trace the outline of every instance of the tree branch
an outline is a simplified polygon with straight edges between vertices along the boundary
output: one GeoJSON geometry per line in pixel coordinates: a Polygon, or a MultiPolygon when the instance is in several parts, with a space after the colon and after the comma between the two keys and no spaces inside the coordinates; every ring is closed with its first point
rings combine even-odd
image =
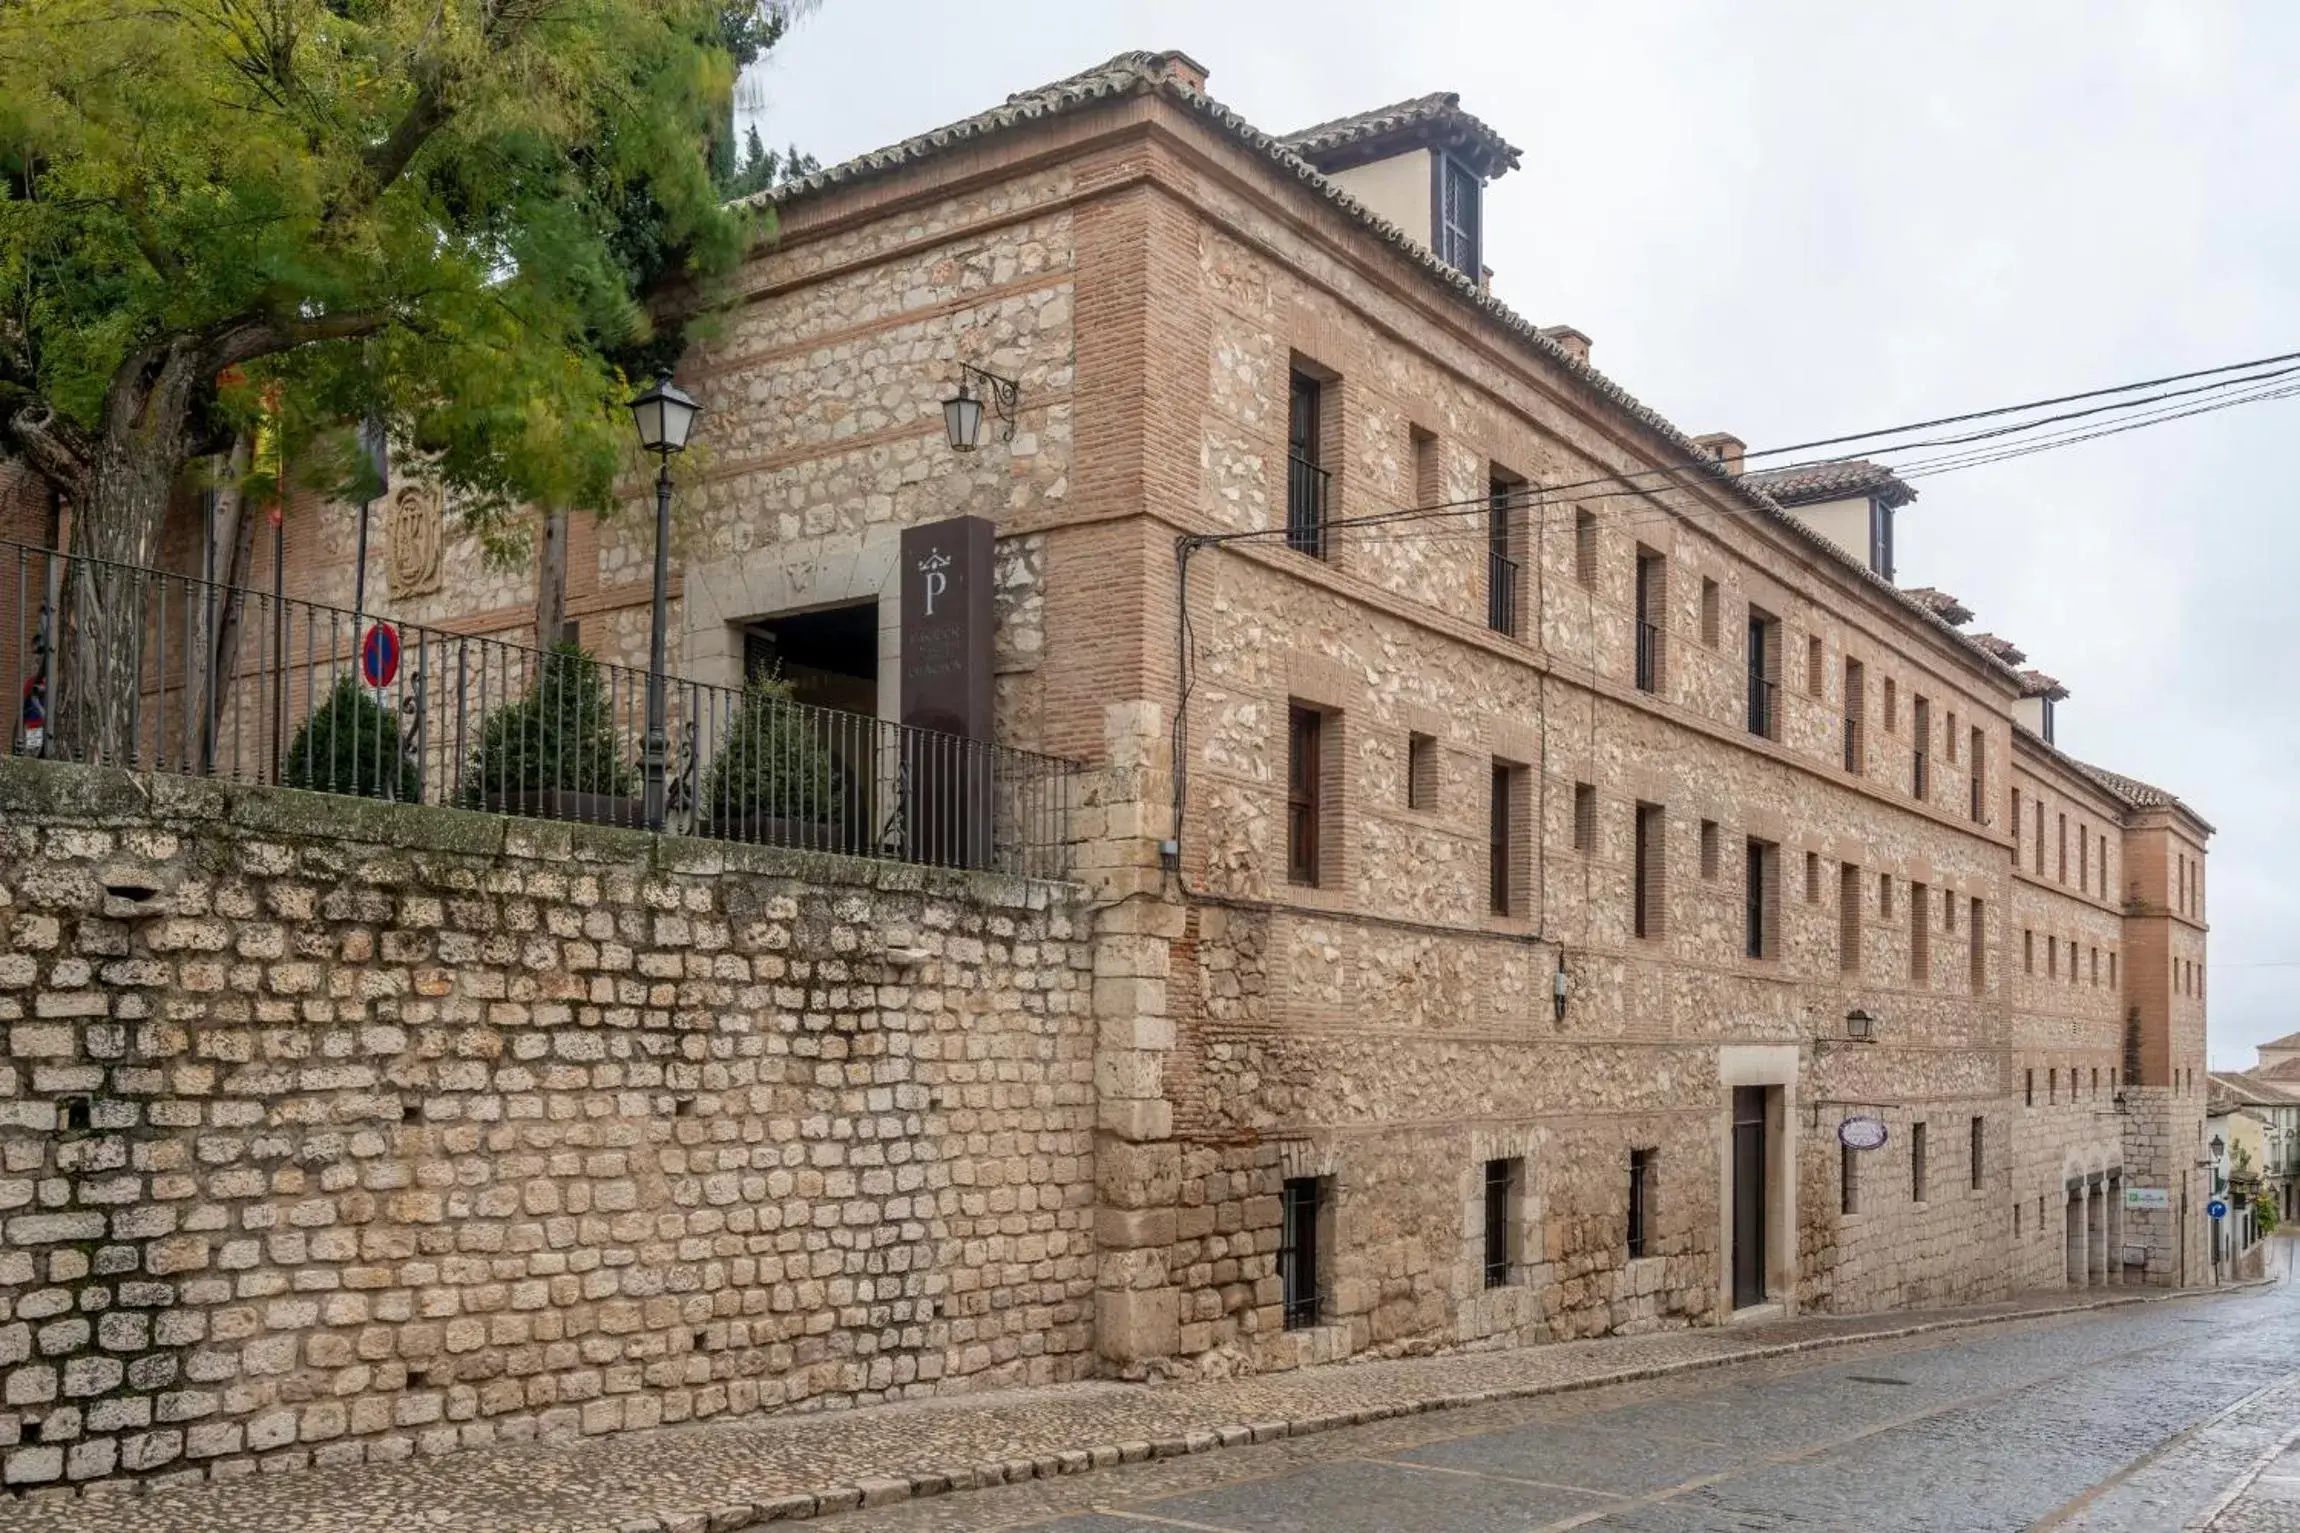
{"type": "Polygon", "coordinates": [[[282,322],[259,314],[243,314],[210,327],[205,336],[206,359],[212,371],[217,371],[262,357],[328,341],[357,338],[380,331],[394,321],[386,311],[365,311],[282,322]]]}
{"type": "Polygon", "coordinates": [[[86,504],[95,444],[83,428],[59,414],[43,400],[11,390],[15,398],[0,397],[0,444],[12,447],[43,479],[78,504],[86,504]]]}

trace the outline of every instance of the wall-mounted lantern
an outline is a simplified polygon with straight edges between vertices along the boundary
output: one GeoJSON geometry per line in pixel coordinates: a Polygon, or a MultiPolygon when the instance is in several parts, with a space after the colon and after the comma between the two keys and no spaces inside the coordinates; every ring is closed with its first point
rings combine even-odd
{"type": "Polygon", "coordinates": [[[1864,1009],[1856,1007],[1848,1012],[1845,1018],[1847,1038],[1853,1041],[1867,1042],[1874,1041],[1876,1018],[1864,1009]]]}
{"type": "Polygon", "coordinates": [[[1001,440],[1012,442],[1015,432],[1019,401],[1019,382],[963,362],[958,393],[943,403],[947,440],[953,451],[972,452],[979,444],[986,401],[1005,425],[1001,440]],[[976,384],[983,390],[980,398],[973,390],[976,384]]]}

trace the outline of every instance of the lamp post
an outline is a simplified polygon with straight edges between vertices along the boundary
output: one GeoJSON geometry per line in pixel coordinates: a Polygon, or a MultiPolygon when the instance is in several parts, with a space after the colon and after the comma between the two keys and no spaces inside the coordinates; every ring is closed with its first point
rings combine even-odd
{"type": "Polygon", "coordinates": [[[647,829],[661,831],[665,816],[665,769],[667,757],[666,686],[667,590],[671,484],[668,471],[669,457],[685,449],[700,404],[665,378],[629,403],[643,449],[658,456],[651,628],[643,758],[644,788],[643,813],[647,829]]]}

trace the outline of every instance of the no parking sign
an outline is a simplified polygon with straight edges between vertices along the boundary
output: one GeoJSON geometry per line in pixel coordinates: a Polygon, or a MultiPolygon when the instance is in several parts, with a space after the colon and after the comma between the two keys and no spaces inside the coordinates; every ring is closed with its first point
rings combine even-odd
{"type": "Polygon", "coordinates": [[[401,643],[395,628],[388,623],[379,621],[369,627],[362,640],[360,652],[360,667],[363,678],[369,686],[380,689],[389,686],[396,676],[400,661],[401,643]]]}

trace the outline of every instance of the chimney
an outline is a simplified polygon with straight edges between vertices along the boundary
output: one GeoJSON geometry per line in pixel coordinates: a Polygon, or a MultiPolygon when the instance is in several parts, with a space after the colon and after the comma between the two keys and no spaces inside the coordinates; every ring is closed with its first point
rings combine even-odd
{"type": "Polygon", "coordinates": [[[1583,365],[1588,365],[1591,342],[1590,336],[1569,325],[1555,325],[1540,329],[1537,333],[1542,337],[1553,342],[1568,354],[1571,359],[1583,365]]]}
{"type": "Polygon", "coordinates": [[[1153,70],[1162,77],[1201,95],[1205,94],[1209,72],[1206,67],[1178,50],[1170,50],[1151,55],[1149,62],[1153,70]]]}
{"type": "Polygon", "coordinates": [[[1730,476],[1739,477],[1743,472],[1746,443],[1730,433],[1716,432],[1692,438],[1694,445],[1713,456],[1725,469],[1730,476]]]}

